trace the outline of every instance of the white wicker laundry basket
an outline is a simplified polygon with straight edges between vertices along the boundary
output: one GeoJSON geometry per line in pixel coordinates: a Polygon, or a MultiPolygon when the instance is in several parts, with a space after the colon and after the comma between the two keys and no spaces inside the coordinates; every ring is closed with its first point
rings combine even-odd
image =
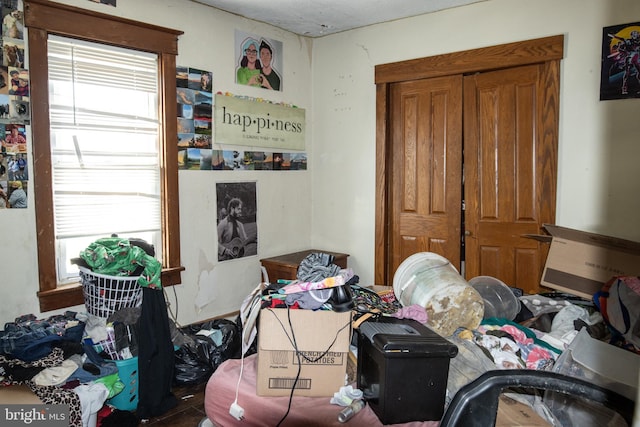
{"type": "Polygon", "coordinates": [[[143,296],[142,289],[138,284],[139,276],[113,276],[98,274],[84,267],[79,267],[80,275],[87,312],[96,316],[103,318],[107,318],[113,313],[123,308],[137,307],[141,305],[143,296]]]}

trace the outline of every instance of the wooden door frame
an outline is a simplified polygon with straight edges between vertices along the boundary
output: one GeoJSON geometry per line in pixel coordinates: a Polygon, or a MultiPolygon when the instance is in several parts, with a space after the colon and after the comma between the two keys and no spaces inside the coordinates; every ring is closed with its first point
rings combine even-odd
{"type": "MultiPolygon", "coordinates": [[[[546,64],[544,79],[546,83],[542,101],[558,97],[559,91],[559,71],[564,49],[564,34],[542,38],[415,59],[379,65],[375,66],[376,102],[376,172],[375,215],[375,254],[374,281],[376,285],[392,285],[393,273],[388,271],[387,263],[390,240],[389,229],[390,194],[388,190],[390,175],[389,157],[391,138],[388,124],[389,116],[388,110],[390,85],[399,82],[459,74],[466,74],[540,63],[546,64]]],[[[556,133],[543,135],[542,138],[553,138],[557,149],[559,117],[558,109],[559,99],[554,102],[542,104],[545,109],[545,121],[556,133]]],[[[549,203],[555,203],[556,190],[554,185],[543,185],[550,198],[549,203]]],[[[551,165],[550,175],[555,183],[557,165],[551,165]]]]}

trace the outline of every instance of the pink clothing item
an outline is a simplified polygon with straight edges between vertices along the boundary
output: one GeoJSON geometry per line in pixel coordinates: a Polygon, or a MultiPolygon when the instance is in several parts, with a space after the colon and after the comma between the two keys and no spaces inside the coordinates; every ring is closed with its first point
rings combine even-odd
{"type": "Polygon", "coordinates": [[[397,312],[392,314],[391,316],[401,319],[406,318],[415,320],[423,324],[427,324],[428,319],[428,315],[426,311],[425,307],[421,306],[417,304],[414,304],[409,306],[401,308],[397,312]]]}
{"type": "Polygon", "coordinates": [[[528,338],[524,332],[516,327],[511,325],[506,325],[502,327],[501,326],[500,330],[509,333],[518,343],[526,345],[533,345],[535,341],[531,338],[528,338]]]}
{"type": "Polygon", "coordinates": [[[536,370],[544,369],[548,364],[547,360],[553,359],[551,352],[541,347],[535,345],[527,355],[526,360],[526,365],[527,369],[531,369],[536,370]]]}
{"type": "Polygon", "coordinates": [[[336,276],[326,278],[319,282],[310,282],[294,281],[286,285],[279,290],[279,294],[289,294],[307,291],[311,290],[335,287],[345,285],[354,275],[352,269],[342,269],[338,275],[336,276]]]}

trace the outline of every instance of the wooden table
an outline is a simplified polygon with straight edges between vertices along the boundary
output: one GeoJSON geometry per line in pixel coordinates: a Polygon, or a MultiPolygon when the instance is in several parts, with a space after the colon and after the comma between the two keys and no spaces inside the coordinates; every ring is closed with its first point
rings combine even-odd
{"type": "Polygon", "coordinates": [[[297,272],[299,264],[303,261],[306,256],[312,253],[317,252],[326,253],[334,256],[333,263],[343,268],[347,268],[347,260],[348,254],[332,252],[315,249],[309,249],[303,251],[262,259],[260,260],[261,264],[265,267],[270,281],[274,282],[279,279],[294,280],[297,278],[297,272]]]}

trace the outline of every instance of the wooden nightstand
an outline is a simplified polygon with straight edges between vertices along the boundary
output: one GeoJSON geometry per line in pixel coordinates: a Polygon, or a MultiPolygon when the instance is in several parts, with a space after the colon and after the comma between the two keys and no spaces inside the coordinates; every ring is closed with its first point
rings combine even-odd
{"type": "Polygon", "coordinates": [[[274,282],[279,279],[294,280],[297,278],[297,271],[299,264],[303,261],[305,257],[311,253],[318,252],[326,253],[334,256],[333,263],[343,268],[347,268],[347,260],[348,254],[331,252],[317,249],[310,249],[302,251],[273,257],[260,260],[261,264],[265,267],[270,281],[274,282]]]}

